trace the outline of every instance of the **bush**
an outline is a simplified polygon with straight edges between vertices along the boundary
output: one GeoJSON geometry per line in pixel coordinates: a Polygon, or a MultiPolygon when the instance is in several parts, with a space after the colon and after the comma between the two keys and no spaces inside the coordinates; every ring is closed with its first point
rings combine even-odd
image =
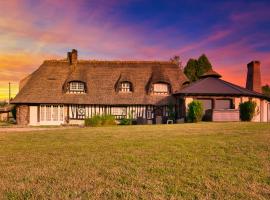
{"type": "Polygon", "coordinates": [[[246,101],[248,102],[244,102],[239,105],[240,111],[240,119],[243,121],[251,121],[255,115],[256,107],[257,106],[256,102],[250,101],[246,101]]]}
{"type": "Polygon", "coordinates": [[[116,125],[115,118],[113,115],[96,115],[91,118],[89,118],[85,119],[85,126],[91,126],[95,127],[97,126],[101,126],[116,125]]]}
{"type": "Polygon", "coordinates": [[[202,120],[203,114],[203,106],[202,102],[195,100],[191,102],[188,106],[188,114],[187,119],[188,117],[188,122],[198,122],[202,120]]]}
{"type": "Polygon", "coordinates": [[[132,125],[132,119],[130,118],[122,118],[120,121],[120,125],[132,125]]]}

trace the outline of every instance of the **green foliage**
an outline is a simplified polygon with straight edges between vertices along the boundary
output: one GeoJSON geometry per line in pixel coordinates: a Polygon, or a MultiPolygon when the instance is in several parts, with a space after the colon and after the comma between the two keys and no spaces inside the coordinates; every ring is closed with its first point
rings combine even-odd
{"type": "Polygon", "coordinates": [[[0,101],[0,107],[3,107],[7,105],[8,103],[5,101],[0,101]]]}
{"type": "Polygon", "coordinates": [[[198,61],[197,72],[196,74],[198,78],[199,77],[211,69],[212,69],[212,66],[207,57],[205,54],[203,54],[199,57],[198,61]]]}
{"type": "Polygon", "coordinates": [[[199,79],[199,77],[211,69],[212,69],[212,66],[209,60],[205,54],[203,54],[197,59],[199,60],[193,59],[189,59],[185,68],[184,67],[184,72],[187,77],[188,77],[191,82],[193,82],[199,79]]]}
{"type": "Polygon", "coordinates": [[[120,121],[120,125],[132,125],[132,119],[128,118],[122,118],[120,121]]]}
{"type": "Polygon", "coordinates": [[[198,67],[198,61],[195,59],[189,59],[185,68],[184,67],[184,72],[185,74],[191,82],[193,82],[197,80],[199,78],[196,75],[197,65],[198,67]]]}
{"type": "Polygon", "coordinates": [[[128,117],[126,118],[122,118],[120,121],[120,125],[132,125],[133,119],[133,112],[135,111],[131,111],[128,115],[128,117]]]}
{"type": "Polygon", "coordinates": [[[262,86],[262,93],[265,95],[270,97],[270,88],[268,84],[264,86],[262,86]]]}
{"type": "Polygon", "coordinates": [[[96,115],[91,118],[86,118],[85,121],[85,126],[92,126],[94,127],[99,126],[103,126],[116,125],[115,118],[113,115],[96,115]]]}
{"type": "Polygon", "coordinates": [[[203,114],[203,105],[201,101],[200,101],[195,100],[191,102],[188,106],[188,122],[198,122],[202,120],[203,114]]]}
{"type": "Polygon", "coordinates": [[[239,105],[240,111],[240,119],[243,121],[251,121],[253,118],[255,114],[256,110],[256,102],[250,101],[246,101],[248,102],[244,102],[239,105]]]}

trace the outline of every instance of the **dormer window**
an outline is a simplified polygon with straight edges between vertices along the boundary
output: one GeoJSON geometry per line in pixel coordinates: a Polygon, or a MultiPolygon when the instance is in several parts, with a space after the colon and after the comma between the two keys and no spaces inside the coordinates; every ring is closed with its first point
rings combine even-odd
{"type": "Polygon", "coordinates": [[[86,92],[85,85],[83,82],[72,81],[74,82],[70,82],[69,85],[69,93],[84,93],[86,92]]]}
{"type": "Polygon", "coordinates": [[[120,86],[119,91],[125,93],[132,92],[132,84],[129,82],[121,82],[120,86]]]}
{"type": "Polygon", "coordinates": [[[169,85],[166,83],[155,83],[154,85],[153,83],[153,87],[152,90],[153,88],[153,93],[156,94],[164,95],[169,94],[169,85]]]}

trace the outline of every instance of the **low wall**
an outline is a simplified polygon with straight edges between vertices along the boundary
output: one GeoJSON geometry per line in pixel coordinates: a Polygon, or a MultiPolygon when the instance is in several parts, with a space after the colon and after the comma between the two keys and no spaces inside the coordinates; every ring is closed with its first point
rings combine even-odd
{"type": "Polygon", "coordinates": [[[212,111],[212,121],[217,122],[227,122],[240,121],[240,115],[239,110],[235,109],[215,109],[213,110],[212,111]]]}

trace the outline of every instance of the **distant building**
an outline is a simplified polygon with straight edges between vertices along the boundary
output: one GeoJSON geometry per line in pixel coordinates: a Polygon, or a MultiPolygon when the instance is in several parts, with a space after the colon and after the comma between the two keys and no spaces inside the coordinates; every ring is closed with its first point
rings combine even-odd
{"type": "Polygon", "coordinates": [[[260,81],[259,62],[253,62],[249,64],[247,84],[247,89],[227,82],[220,79],[220,75],[213,71],[210,71],[202,76],[200,80],[189,85],[188,80],[177,64],[173,62],[155,61],[108,61],[78,60],[78,55],[76,50],[72,50],[64,60],[47,60],[34,72],[20,82],[20,90],[18,94],[12,102],[17,105],[17,123],[23,125],[49,125],[72,124],[82,124],[84,119],[96,115],[109,114],[113,115],[118,119],[125,118],[132,115],[133,119],[139,124],[165,123],[168,118],[168,109],[169,105],[173,105],[176,113],[176,119],[184,119],[186,115],[187,104],[194,99],[198,99],[203,102],[205,109],[205,119],[215,121],[239,121],[239,116],[238,105],[241,102],[251,99],[257,102],[259,111],[253,121],[270,121],[270,109],[269,98],[265,97],[259,90],[260,86],[260,81]]]}

